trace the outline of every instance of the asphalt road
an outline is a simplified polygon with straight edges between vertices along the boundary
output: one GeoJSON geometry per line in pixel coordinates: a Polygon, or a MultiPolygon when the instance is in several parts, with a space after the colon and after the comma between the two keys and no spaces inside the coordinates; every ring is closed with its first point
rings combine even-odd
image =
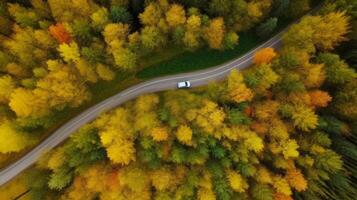
{"type": "Polygon", "coordinates": [[[4,169],[0,173],[0,186],[4,184],[16,176],[24,170],[36,162],[42,155],[62,142],[66,139],[79,128],[85,124],[92,121],[99,115],[104,112],[115,108],[125,102],[144,94],[167,90],[176,88],[179,81],[190,81],[192,86],[195,87],[206,85],[210,82],[224,79],[232,69],[243,69],[250,66],[252,63],[254,53],[260,49],[265,47],[280,48],[282,36],[284,30],[267,41],[243,56],[218,66],[203,70],[158,78],[135,85],[91,107],[66,123],[58,129],[49,137],[24,156],[4,169]]]}

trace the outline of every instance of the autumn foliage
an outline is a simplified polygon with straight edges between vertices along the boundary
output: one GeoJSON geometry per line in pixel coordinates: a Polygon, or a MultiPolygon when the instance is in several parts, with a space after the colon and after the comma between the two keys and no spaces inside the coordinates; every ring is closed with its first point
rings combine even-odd
{"type": "Polygon", "coordinates": [[[59,23],[55,25],[51,25],[49,28],[49,31],[52,36],[60,43],[69,43],[73,40],[72,39],[70,35],[63,24],[59,23]]]}
{"type": "MultiPolygon", "coordinates": [[[[189,90],[174,90],[142,95],[106,112],[79,129],[60,145],[41,157],[37,163],[22,175],[0,188],[1,199],[132,200],[191,200],[228,200],[243,199],[266,200],[317,199],[353,199],[357,194],[353,182],[356,178],[356,151],[355,140],[357,113],[356,71],[344,59],[354,59],[354,54],[346,56],[328,52],[347,39],[346,33],[351,31],[349,23],[354,17],[351,0],[329,1],[318,13],[304,17],[283,35],[282,49],[262,48],[255,53],[250,67],[244,70],[232,69],[225,80],[189,90]]],[[[240,31],[254,32],[253,28],[259,24],[258,35],[273,33],[274,27],[281,19],[301,15],[309,9],[310,1],[259,0],[213,0],[209,1],[163,0],[139,1],[116,0],[106,1],[82,0],[33,0],[0,2],[0,161],[33,146],[42,134],[77,111],[101,99],[109,87],[122,88],[121,78],[134,77],[134,73],[161,53],[209,48],[226,55],[241,50],[238,41],[247,39],[240,31]]]]}

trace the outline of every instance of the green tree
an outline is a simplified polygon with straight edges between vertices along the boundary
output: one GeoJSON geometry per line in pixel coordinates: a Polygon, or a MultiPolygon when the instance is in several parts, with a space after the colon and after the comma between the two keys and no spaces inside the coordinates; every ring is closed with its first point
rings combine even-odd
{"type": "Polygon", "coordinates": [[[127,9],[126,7],[120,6],[112,6],[110,12],[109,17],[112,22],[117,23],[122,23],[131,24],[133,20],[133,18],[131,14],[127,9]]]}
{"type": "Polygon", "coordinates": [[[256,33],[260,38],[265,39],[271,35],[276,28],[278,20],[276,17],[273,17],[268,19],[257,27],[256,32],[256,33]]]}
{"type": "Polygon", "coordinates": [[[320,53],[317,58],[317,61],[324,64],[327,77],[327,83],[334,84],[343,84],[352,80],[356,78],[357,76],[357,75],[353,68],[350,68],[343,60],[342,61],[338,55],[330,53],[320,53]]]}

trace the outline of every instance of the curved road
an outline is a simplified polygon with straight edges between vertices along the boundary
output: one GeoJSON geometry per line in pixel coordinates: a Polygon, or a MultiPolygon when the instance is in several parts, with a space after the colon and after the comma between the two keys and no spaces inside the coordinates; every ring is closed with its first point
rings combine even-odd
{"type": "Polygon", "coordinates": [[[66,123],[58,129],[49,137],[20,159],[10,165],[0,172],[0,186],[4,184],[16,176],[24,170],[36,162],[39,158],[42,155],[59,144],[70,136],[75,131],[83,125],[95,119],[99,115],[104,112],[112,109],[122,104],[127,101],[144,94],[167,90],[176,88],[178,82],[187,80],[191,82],[192,87],[202,86],[212,81],[221,80],[225,78],[233,68],[242,69],[251,65],[252,63],[254,53],[260,49],[266,47],[279,48],[281,43],[281,37],[284,31],[283,31],[243,56],[218,66],[203,70],[158,78],[135,85],[103,101],[88,109],[66,123]]]}

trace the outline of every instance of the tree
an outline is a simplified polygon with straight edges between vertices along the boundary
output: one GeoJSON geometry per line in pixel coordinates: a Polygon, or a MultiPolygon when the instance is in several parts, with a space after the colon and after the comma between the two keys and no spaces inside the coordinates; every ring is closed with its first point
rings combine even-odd
{"type": "Polygon", "coordinates": [[[166,127],[156,127],[151,130],[151,135],[154,141],[160,142],[161,141],[166,141],[168,139],[169,135],[169,133],[166,127]]]}
{"type": "Polygon", "coordinates": [[[162,46],[166,42],[166,38],[165,37],[160,31],[157,27],[151,26],[145,26],[141,31],[141,40],[142,44],[145,49],[150,50],[156,49],[162,46]]]}
{"type": "Polygon", "coordinates": [[[244,192],[248,189],[248,185],[245,179],[238,173],[232,170],[231,170],[227,172],[227,177],[230,185],[233,190],[240,193],[244,192]]]}
{"type": "Polygon", "coordinates": [[[139,16],[140,22],[144,25],[153,26],[157,24],[159,20],[160,19],[161,19],[163,14],[162,11],[159,6],[155,3],[150,3],[150,4],[146,6],[144,12],[142,12],[139,16]]]}
{"type": "Polygon", "coordinates": [[[85,85],[83,85],[77,72],[74,71],[74,69],[57,61],[47,61],[49,72],[43,79],[38,80],[37,84],[37,88],[33,91],[36,96],[39,100],[48,101],[47,103],[43,102],[39,103],[39,105],[46,105],[46,107],[56,107],[59,109],[63,108],[66,104],[72,107],[77,107],[90,98],[89,93],[85,85]]]}
{"type": "Polygon", "coordinates": [[[95,71],[95,67],[87,62],[87,61],[83,59],[79,59],[75,64],[75,66],[79,73],[82,78],[86,81],[93,82],[91,83],[96,83],[98,80],[98,76],[95,71]]]}
{"type": "Polygon", "coordinates": [[[255,200],[273,200],[273,193],[272,189],[268,185],[262,184],[256,184],[256,186],[255,184],[251,190],[252,196],[255,200]]]}
{"type": "Polygon", "coordinates": [[[179,126],[179,127],[176,133],[177,140],[178,139],[181,143],[191,146],[192,144],[192,131],[190,127],[188,126],[183,125],[179,126]]]}
{"type": "Polygon", "coordinates": [[[224,21],[223,18],[215,18],[210,21],[209,26],[204,29],[204,37],[208,44],[210,48],[215,49],[220,49],[223,47],[223,43],[225,31],[224,21]]]}
{"type": "Polygon", "coordinates": [[[73,173],[67,169],[60,169],[56,171],[54,172],[56,173],[51,174],[48,184],[49,188],[52,189],[56,190],[60,190],[64,188],[69,185],[72,180],[73,176],[73,173]]]}
{"type": "Polygon", "coordinates": [[[73,40],[72,39],[70,35],[63,24],[59,23],[55,24],[57,25],[52,25],[49,27],[49,31],[54,38],[60,43],[69,43],[73,40]]]}
{"type": "Polygon", "coordinates": [[[192,16],[188,17],[187,22],[185,28],[186,28],[186,32],[184,34],[183,39],[182,39],[185,45],[186,46],[190,48],[197,48],[200,44],[200,39],[201,35],[200,32],[201,22],[202,24],[201,19],[199,16],[195,15],[190,15],[192,16]]]}
{"type": "Polygon", "coordinates": [[[92,28],[87,20],[75,20],[72,26],[72,33],[80,42],[84,44],[88,43],[92,40],[93,36],[93,32],[92,28]]]}
{"type": "Polygon", "coordinates": [[[297,105],[293,107],[295,108],[294,109],[292,114],[292,118],[294,122],[294,125],[303,131],[307,131],[316,128],[318,121],[316,114],[309,108],[302,105],[297,105]]]}
{"type": "Polygon", "coordinates": [[[245,101],[249,101],[252,100],[253,96],[254,96],[252,91],[248,88],[246,86],[243,81],[243,77],[241,73],[240,73],[236,70],[232,70],[229,76],[228,77],[228,94],[230,99],[235,102],[238,103],[245,101]]]}
{"type": "Polygon", "coordinates": [[[288,13],[289,6],[290,4],[290,0],[276,0],[274,1],[273,2],[273,9],[272,7],[273,16],[275,16],[279,17],[283,15],[287,15],[288,13]]]}
{"type": "Polygon", "coordinates": [[[286,179],[282,177],[278,176],[274,177],[274,179],[273,186],[275,190],[279,193],[283,194],[284,195],[290,196],[292,193],[291,189],[286,179]]]}
{"type": "Polygon", "coordinates": [[[34,113],[33,102],[35,101],[35,97],[33,93],[29,90],[28,90],[21,88],[17,88],[11,93],[9,105],[11,109],[15,112],[17,116],[21,117],[25,117],[29,116],[34,113]]]}
{"type": "Polygon", "coordinates": [[[255,53],[254,56],[253,63],[256,64],[270,63],[274,57],[278,56],[277,55],[273,48],[263,48],[255,53]]]}
{"type": "Polygon", "coordinates": [[[115,77],[115,72],[114,72],[108,67],[104,65],[99,63],[96,67],[96,71],[99,77],[104,80],[107,81],[113,80],[115,77]]]}
{"type": "Polygon", "coordinates": [[[58,51],[59,51],[64,61],[69,62],[76,62],[80,60],[80,57],[79,48],[76,42],[72,42],[69,44],[63,43],[58,47],[58,51]]]}
{"type": "Polygon", "coordinates": [[[12,92],[15,88],[15,82],[11,76],[5,75],[0,77],[0,103],[8,103],[10,96],[12,92]]]}
{"type": "Polygon", "coordinates": [[[283,36],[283,42],[285,47],[292,47],[298,50],[301,50],[310,53],[312,53],[316,51],[313,41],[314,27],[310,25],[312,20],[313,21],[317,19],[319,24],[320,23],[322,22],[318,19],[321,17],[316,18],[312,16],[306,16],[308,17],[303,17],[303,19],[297,24],[292,25],[289,29],[283,36]]]}
{"type": "Polygon", "coordinates": [[[0,153],[4,153],[18,152],[34,143],[34,141],[32,137],[26,133],[20,131],[15,129],[16,128],[12,125],[10,121],[3,121],[0,126],[0,139],[1,137],[0,144],[0,153]]]}
{"type": "Polygon", "coordinates": [[[129,27],[127,24],[119,23],[111,23],[106,25],[102,34],[106,43],[111,47],[116,46],[118,46],[117,42],[120,46],[124,40],[125,41],[129,33],[129,27]]]}
{"type": "Polygon", "coordinates": [[[114,60],[117,67],[128,70],[128,69],[132,69],[135,67],[137,58],[137,55],[133,52],[127,48],[118,48],[113,51],[114,60]]]}
{"type": "Polygon", "coordinates": [[[347,40],[345,35],[346,35],[349,30],[349,19],[345,14],[344,12],[332,12],[324,16],[322,16],[322,23],[314,23],[314,27],[315,31],[313,40],[317,47],[318,48],[324,50],[333,49],[334,46],[336,46],[343,41],[347,40]]]}
{"type": "Polygon", "coordinates": [[[110,18],[112,22],[117,23],[131,24],[133,20],[133,18],[131,14],[125,7],[121,6],[112,6],[110,11],[109,18],[110,18]]]}
{"type": "Polygon", "coordinates": [[[92,21],[93,26],[101,30],[105,27],[105,25],[109,23],[109,14],[107,9],[103,7],[100,8],[90,16],[90,17],[92,21]]]}
{"type": "Polygon", "coordinates": [[[259,25],[256,29],[256,33],[260,38],[265,39],[271,35],[276,28],[278,20],[276,17],[275,17],[267,19],[264,23],[263,23],[259,25]]]}
{"type": "Polygon", "coordinates": [[[225,35],[224,40],[224,48],[227,49],[234,49],[237,44],[238,44],[239,36],[234,32],[229,32],[225,35]]]}
{"type": "Polygon", "coordinates": [[[174,27],[184,24],[186,21],[185,11],[183,7],[177,4],[172,4],[169,9],[166,13],[166,21],[167,21],[169,26],[174,27]]]}
{"type": "Polygon", "coordinates": [[[357,82],[355,78],[354,80],[346,84],[338,91],[334,97],[333,106],[334,110],[341,115],[347,118],[352,120],[356,120],[357,118],[357,86],[356,88],[357,82]]]}
{"type": "Polygon", "coordinates": [[[324,65],[326,73],[326,79],[327,83],[332,84],[343,84],[352,80],[356,78],[357,76],[355,70],[351,68],[342,60],[340,58],[338,55],[330,53],[323,53],[319,54],[317,59],[319,63],[324,63],[324,65]]]}
{"type": "Polygon", "coordinates": [[[319,90],[315,90],[313,91],[309,91],[309,93],[311,101],[311,105],[317,107],[326,107],[328,104],[332,99],[332,97],[326,92],[319,90]]]}
{"type": "Polygon", "coordinates": [[[8,4],[8,10],[10,15],[15,18],[15,21],[23,27],[29,26],[31,27],[35,27],[40,19],[40,18],[37,13],[33,10],[31,9],[27,9],[23,7],[18,4],[10,4],[12,3],[8,4]]]}
{"type": "Polygon", "coordinates": [[[289,185],[297,191],[299,192],[304,191],[307,189],[307,181],[304,177],[300,170],[294,169],[289,169],[286,174],[286,178],[289,183],[289,185]]]}
{"type": "Polygon", "coordinates": [[[289,17],[294,18],[298,17],[302,15],[307,11],[310,9],[310,0],[300,0],[298,1],[291,1],[290,4],[289,8],[287,13],[286,13],[289,17]]]}

